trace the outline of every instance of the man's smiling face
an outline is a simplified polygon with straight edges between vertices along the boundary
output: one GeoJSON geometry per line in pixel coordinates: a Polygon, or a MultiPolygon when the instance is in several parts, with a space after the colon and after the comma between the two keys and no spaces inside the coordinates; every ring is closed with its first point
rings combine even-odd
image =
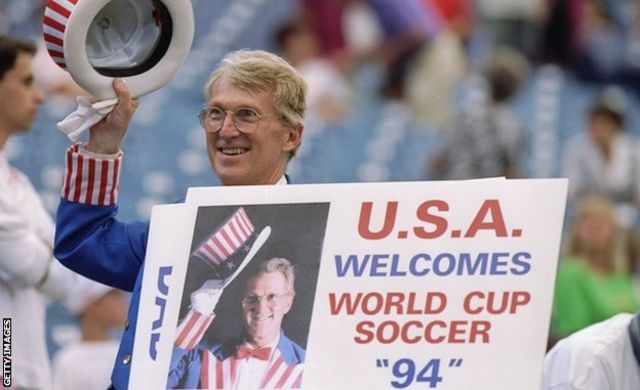
{"type": "Polygon", "coordinates": [[[242,185],[275,184],[284,174],[290,152],[296,148],[300,141],[300,132],[286,127],[282,124],[274,107],[273,92],[262,91],[256,92],[249,92],[235,86],[224,76],[212,85],[210,92],[210,98],[206,105],[210,107],[216,107],[229,112],[220,129],[206,129],[207,148],[209,157],[213,168],[223,185],[242,185]],[[231,112],[240,108],[249,108],[264,118],[259,121],[255,130],[248,134],[240,132],[233,123],[231,112]]]}
{"type": "Polygon", "coordinates": [[[257,347],[261,347],[267,345],[275,340],[279,335],[283,318],[290,309],[293,302],[293,293],[289,290],[287,281],[284,275],[280,272],[270,272],[268,273],[261,273],[250,278],[247,284],[242,305],[245,330],[249,339],[248,341],[257,347]]]}

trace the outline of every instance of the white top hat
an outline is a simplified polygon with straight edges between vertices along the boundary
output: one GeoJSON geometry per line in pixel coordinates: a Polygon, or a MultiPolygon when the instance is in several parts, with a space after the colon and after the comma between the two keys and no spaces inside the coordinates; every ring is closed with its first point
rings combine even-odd
{"type": "Polygon", "coordinates": [[[138,97],[154,91],[165,85],[185,60],[192,43],[194,32],[194,21],[191,0],[47,0],[43,24],[44,37],[49,54],[58,65],[67,70],[78,84],[98,99],[108,99],[116,97],[111,84],[114,77],[125,79],[133,97],[138,97]]]}

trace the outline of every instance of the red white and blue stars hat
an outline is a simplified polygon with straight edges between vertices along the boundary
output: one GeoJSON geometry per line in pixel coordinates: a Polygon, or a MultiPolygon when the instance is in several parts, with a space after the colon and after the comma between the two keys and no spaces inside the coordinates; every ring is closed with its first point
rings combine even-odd
{"type": "Polygon", "coordinates": [[[79,85],[99,100],[115,98],[112,86],[113,77],[124,79],[134,97],[142,96],[158,89],[168,82],[185,60],[192,44],[194,32],[194,19],[191,1],[187,0],[47,0],[43,22],[43,34],[49,54],[58,65],[67,70],[79,85]]]}
{"type": "Polygon", "coordinates": [[[271,232],[271,226],[265,226],[256,236],[254,225],[243,207],[239,207],[222,225],[219,226],[194,249],[191,255],[213,268],[213,279],[225,280],[225,286],[229,284],[249,263],[267,240],[271,232]],[[251,243],[251,237],[255,237],[251,243]]]}

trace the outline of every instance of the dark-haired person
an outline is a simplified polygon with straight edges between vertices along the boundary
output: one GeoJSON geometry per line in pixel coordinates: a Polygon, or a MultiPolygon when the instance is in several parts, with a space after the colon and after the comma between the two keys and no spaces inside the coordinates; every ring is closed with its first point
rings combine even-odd
{"type": "Polygon", "coordinates": [[[584,193],[600,194],[614,203],[618,220],[621,226],[627,228],[633,226],[638,216],[637,208],[640,197],[640,157],[638,151],[638,141],[624,132],[625,122],[625,98],[622,90],[617,87],[609,87],[604,90],[589,109],[586,132],[575,135],[569,139],[564,149],[563,176],[569,178],[569,197],[570,205],[584,193]]]}
{"type": "MultiPolygon", "coordinates": [[[[128,385],[142,276],[142,266],[146,251],[149,223],[145,222],[126,223],[116,219],[118,186],[123,153],[119,149],[139,101],[131,98],[128,88],[121,80],[115,80],[113,85],[119,101],[111,113],[91,128],[88,143],[76,144],[69,148],[62,197],[57,216],[55,254],[66,266],[92,279],[133,293],[128,317],[112,377],[112,386],[117,389],[127,389],[128,385]]],[[[300,145],[302,138],[306,85],[296,70],[282,58],[268,52],[240,50],[225,56],[204,87],[206,106],[200,113],[200,120],[206,135],[206,147],[213,170],[223,185],[270,185],[287,183],[285,172],[288,163],[300,145]]]]}
{"type": "Polygon", "coordinates": [[[12,388],[25,389],[49,389],[51,382],[49,359],[45,339],[45,306],[48,298],[61,299],[67,295],[68,287],[75,282],[75,275],[54,259],[52,248],[54,232],[53,221],[28,178],[16,168],[10,165],[4,149],[9,138],[28,131],[45,96],[42,90],[35,84],[32,60],[37,48],[31,43],[0,34],[0,318],[11,320],[12,388]]]}
{"type": "Polygon", "coordinates": [[[528,73],[529,65],[523,54],[514,48],[506,47],[497,47],[490,55],[481,78],[483,87],[477,91],[482,98],[474,97],[473,102],[462,109],[451,123],[444,128],[445,138],[443,144],[434,156],[428,158],[430,172],[436,179],[459,180],[503,176],[509,178],[517,178],[523,176],[523,164],[526,149],[523,122],[511,105],[512,101],[517,95],[528,73]]]}

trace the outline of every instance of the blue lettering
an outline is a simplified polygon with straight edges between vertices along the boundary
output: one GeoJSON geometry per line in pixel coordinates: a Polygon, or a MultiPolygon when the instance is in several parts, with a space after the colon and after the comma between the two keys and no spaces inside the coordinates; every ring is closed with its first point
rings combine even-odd
{"type": "MultiPolygon", "coordinates": [[[[172,266],[164,266],[159,268],[159,272],[157,282],[157,287],[158,291],[161,295],[167,297],[169,290],[169,286],[166,282],[166,278],[172,273],[172,266]]],[[[158,318],[152,322],[152,330],[155,330],[161,327],[163,322],[166,304],[166,299],[160,296],[156,296],[155,303],[160,309],[158,318]]],[[[149,347],[149,354],[154,361],[156,360],[157,352],[156,344],[160,341],[160,334],[154,331],[151,335],[151,339],[149,347]]]]}
{"type": "Polygon", "coordinates": [[[493,253],[492,256],[490,275],[506,275],[507,273],[506,266],[507,268],[508,262],[505,260],[501,260],[500,257],[508,257],[510,253],[493,253]]]}
{"type": "Polygon", "coordinates": [[[166,301],[165,299],[160,297],[156,297],[155,300],[155,304],[160,307],[159,317],[153,322],[152,326],[152,330],[155,330],[161,327],[164,316],[165,307],[166,305],[166,301]]]}
{"type": "Polygon", "coordinates": [[[156,346],[159,341],[160,337],[160,333],[152,333],[151,336],[151,342],[149,348],[149,353],[152,359],[155,361],[157,356],[157,348],[156,346]]]}
{"type": "Polygon", "coordinates": [[[424,266],[424,267],[418,270],[418,260],[422,260],[426,262],[431,261],[431,257],[425,253],[421,253],[412,257],[409,266],[409,271],[411,275],[417,276],[421,276],[428,275],[429,271],[428,267],[424,266]]]}
{"type": "Polygon", "coordinates": [[[357,255],[349,255],[347,259],[343,265],[343,258],[339,255],[335,256],[336,271],[338,277],[343,277],[352,269],[353,276],[362,276],[366,268],[370,258],[370,255],[365,255],[363,259],[359,260],[357,255]]]}
{"type": "Polygon", "coordinates": [[[391,268],[390,276],[404,276],[407,274],[406,271],[402,271],[398,269],[399,265],[399,255],[395,253],[392,257],[392,261],[391,268]]]}
{"type": "Polygon", "coordinates": [[[470,253],[461,253],[457,271],[457,275],[475,275],[479,269],[480,275],[485,275],[487,268],[488,253],[479,253],[476,258],[474,262],[472,262],[472,257],[470,253]]]}
{"type": "Polygon", "coordinates": [[[453,254],[447,253],[442,253],[437,256],[434,260],[433,269],[434,273],[439,276],[446,276],[451,274],[455,268],[456,264],[456,259],[453,254]]]}
{"type": "Polygon", "coordinates": [[[527,252],[519,252],[514,255],[512,259],[513,263],[516,267],[511,267],[511,272],[515,275],[523,275],[528,273],[531,268],[531,264],[528,262],[531,258],[531,254],[527,252]]]}
{"type": "Polygon", "coordinates": [[[386,269],[388,264],[385,260],[389,258],[389,255],[384,255],[374,254],[372,260],[371,265],[370,276],[374,277],[377,276],[387,276],[386,269]]]}
{"type": "Polygon", "coordinates": [[[164,266],[159,268],[158,283],[157,285],[158,289],[162,295],[168,295],[168,291],[169,287],[168,286],[165,282],[165,278],[172,273],[172,266],[164,266]]]}

